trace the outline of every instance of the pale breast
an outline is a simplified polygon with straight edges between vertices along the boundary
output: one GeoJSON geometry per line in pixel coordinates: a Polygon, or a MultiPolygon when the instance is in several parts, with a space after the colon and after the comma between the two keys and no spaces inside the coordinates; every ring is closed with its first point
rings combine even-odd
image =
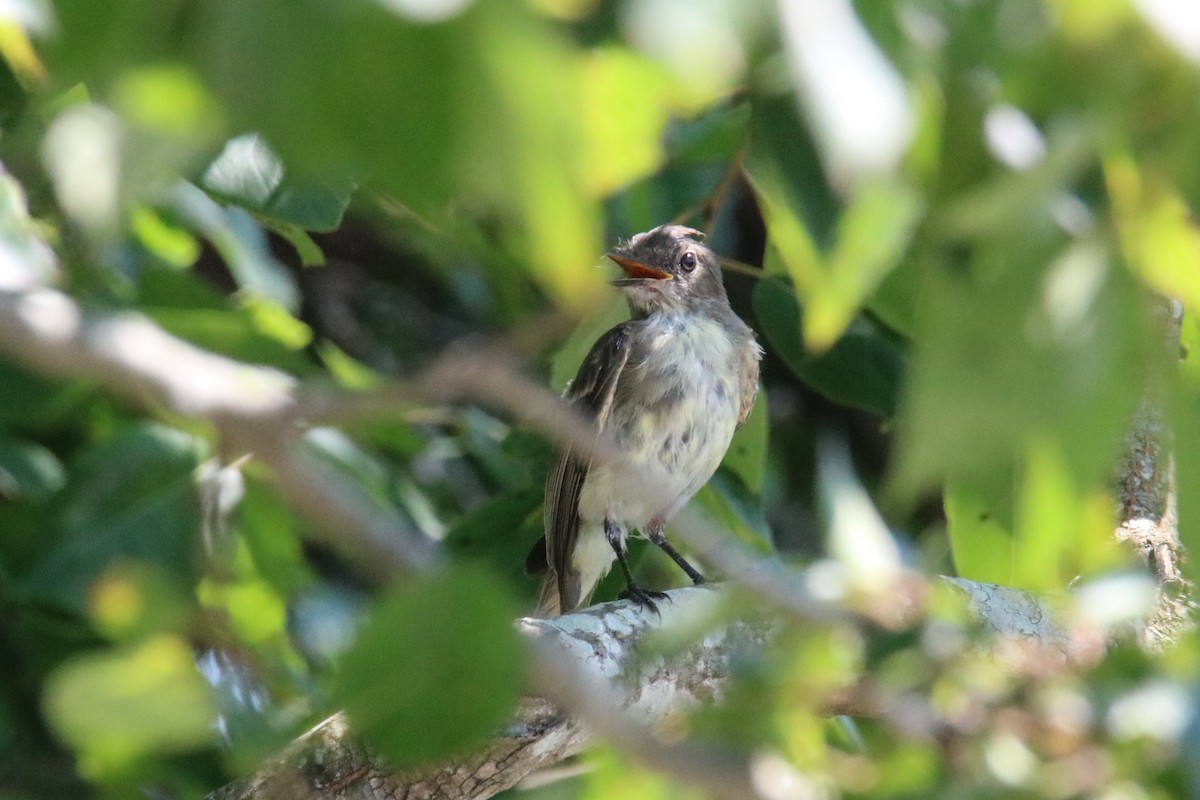
{"type": "Polygon", "coordinates": [[[606,428],[634,464],[665,475],[662,484],[649,493],[632,484],[638,471],[596,465],[589,474],[580,497],[580,515],[584,521],[598,521],[610,513],[625,527],[643,527],[654,516],[668,518],[678,511],[714,473],[724,455],[735,430],[740,404],[739,387],[742,358],[731,338],[716,321],[706,318],[659,320],[651,318],[636,336],[633,354],[618,386],[618,395],[606,428]]]}

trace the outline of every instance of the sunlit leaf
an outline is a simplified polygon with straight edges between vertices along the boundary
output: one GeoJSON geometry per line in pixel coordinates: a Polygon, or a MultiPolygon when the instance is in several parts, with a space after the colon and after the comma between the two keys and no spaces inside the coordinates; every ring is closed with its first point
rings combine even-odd
{"type": "Polygon", "coordinates": [[[149,755],[183,753],[208,744],[217,736],[208,688],[194,666],[190,645],[175,636],[161,635],[128,648],[81,656],[63,665],[47,681],[43,698],[46,715],[55,732],[78,753],[81,772],[94,779],[119,777],[135,760],[149,755]]]}
{"type": "Polygon", "coordinates": [[[990,274],[984,270],[931,275],[922,296],[914,364],[899,428],[896,488],[905,493],[920,491],[945,478],[963,478],[976,484],[1008,470],[1014,453],[1022,452],[1034,434],[1057,442],[1082,486],[1094,485],[1106,475],[1147,369],[1157,356],[1150,348],[1135,290],[1122,270],[1114,269],[1105,250],[1094,242],[1070,246],[1040,272],[1027,265],[990,274]]]}
{"type": "Polygon", "coordinates": [[[114,108],[129,122],[152,133],[204,142],[221,129],[220,109],[215,100],[201,84],[192,70],[179,64],[165,63],[129,71],[123,74],[112,91],[114,108]]]}
{"type": "Polygon", "coordinates": [[[604,195],[659,168],[664,158],[662,136],[672,106],[669,95],[674,81],[663,67],[622,48],[611,47],[594,51],[586,56],[583,66],[584,111],[587,116],[585,124],[587,183],[597,194],[604,195]]]}
{"type": "Polygon", "coordinates": [[[1111,156],[1105,163],[1106,184],[1112,200],[1123,252],[1128,262],[1147,283],[1165,295],[1180,300],[1189,308],[1200,308],[1200,233],[1184,200],[1165,178],[1141,173],[1133,159],[1127,156],[1111,156]]]}
{"type": "Polygon", "coordinates": [[[1014,585],[1023,588],[1042,590],[1063,589],[1077,577],[1119,564],[1121,560],[1112,537],[1116,524],[1114,511],[1104,489],[1088,490],[1077,483],[1062,452],[1046,441],[1035,438],[1030,443],[1024,464],[1016,516],[1016,538],[1013,554],[1014,585]]]}
{"type": "Polygon", "coordinates": [[[133,233],[147,250],[169,265],[181,269],[193,265],[200,254],[200,246],[195,237],[186,230],[168,223],[160,214],[146,206],[137,206],[132,210],[131,227],[133,233]]]}
{"type": "Polygon", "coordinates": [[[812,348],[823,350],[837,340],[846,330],[864,303],[874,292],[886,274],[897,265],[906,248],[920,214],[922,202],[913,188],[899,182],[881,183],[871,182],[860,187],[839,221],[836,245],[830,254],[825,278],[806,294],[811,298],[804,324],[805,338],[812,348]]]}
{"type": "Polygon", "coordinates": [[[352,650],[344,656],[335,691],[337,701],[347,709],[356,730],[399,766],[413,765],[452,755],[482,741],[506,720],[516,703],[522,674],[521,648],[512,622],[518,611],[508,590],[489,572],[477,567],[454,567],[430,578],[408,581],[375,604],[352,650]]]}
{"type": "Polygon", "coordinates": [[[1014,546],[1013,499],[1011,482],[1000,491],[989,491],[952,481],[945,487],[943,502],[956,573],[961,577],[976,581],[1013,585],[1013,554],[1014,546]]]}

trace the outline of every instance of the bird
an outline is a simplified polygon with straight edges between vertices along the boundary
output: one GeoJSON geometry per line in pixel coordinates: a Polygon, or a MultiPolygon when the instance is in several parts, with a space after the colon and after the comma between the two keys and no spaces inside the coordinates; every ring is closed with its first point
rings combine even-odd
{"type": "Polygon", "coordinates": [[[726,296],[718,256],[702,243],[702,232],[682,225],[667,224],[633,236],[606,254],[625,274],[611,283],[625,293],[631,318],[607,331],[593,344],[563,398],[616,447],[617,460],[596,461],[585,444],[571,443],[558,449],[545,483],[544,534],[526,558],[526,573],[543,576],[535,616],[552,617],[587,606],[598,583],[617,562],[627,585],[621,596],[657,612],[657,601],[667,596],[639,585],[633,578],[627,558],[627,537],[635,530],[665,552],[698,586],[706,579],[668,541],[663,530],[669,521],[715,473],[737,428],[748,418],[757,397],[762,350],[752,329],[734,313],[726,296]],[[646,485],[646,475],[659,476],[652,486],[646,485]]]}

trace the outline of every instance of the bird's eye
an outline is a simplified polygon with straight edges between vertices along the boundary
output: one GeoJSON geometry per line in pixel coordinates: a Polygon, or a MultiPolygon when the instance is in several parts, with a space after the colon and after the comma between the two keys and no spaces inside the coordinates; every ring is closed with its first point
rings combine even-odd
{"type": "Polygon", "coordinates": [[[680,259],[679,266],[684,272],[691,273],[696,268],[696,259],[694,253],[689,251],[683,254],[680,259]]]}

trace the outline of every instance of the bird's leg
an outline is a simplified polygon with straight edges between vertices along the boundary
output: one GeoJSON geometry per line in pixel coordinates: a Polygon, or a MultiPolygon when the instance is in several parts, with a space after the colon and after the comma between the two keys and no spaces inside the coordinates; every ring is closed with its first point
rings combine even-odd
{"type": "Polygon", "coordinates": [[[662,517],[655,517],[650,522],[646,531],[647,538],[666,553],[690,578],[696,586],[706,583],[706,579],[674,548],[666,538],[664,532],[665,522],[662,517]]]}
{"type": "Polygon", "coordinates": [[[624,599],[629,599],[640,605],[648,607],[652,611],[658,614],[656,600],[668,598],[665,593],[646,589],[642,587],[634,581],[622,539],[622,532],[619,526],[612,518],[606,517],[604,521],[604,527],[606,539],[614,551],[621,569],[626,580],[627,586],[620,596],[624,599]]]}

